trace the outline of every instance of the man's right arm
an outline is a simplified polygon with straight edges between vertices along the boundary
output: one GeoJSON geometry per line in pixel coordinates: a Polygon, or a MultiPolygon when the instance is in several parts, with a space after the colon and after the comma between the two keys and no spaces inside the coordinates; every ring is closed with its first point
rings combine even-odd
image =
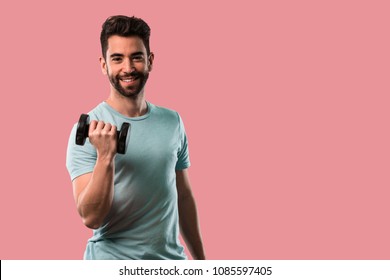
{"type": "Polygon", "coordinates": [[[92,121],[90,125],[89,134],[89,139],[92,145],[94,145],[97,151],[97,160],[93,172],[81,175],[73,180],[73,191],[74,197],[78,211],[85,225],[90,228],[95,229],[100,227],[111,208],[114,194],[114,173],[115,166],[114,162],[116,151],[116,127],[102,122],[92,121]]]}

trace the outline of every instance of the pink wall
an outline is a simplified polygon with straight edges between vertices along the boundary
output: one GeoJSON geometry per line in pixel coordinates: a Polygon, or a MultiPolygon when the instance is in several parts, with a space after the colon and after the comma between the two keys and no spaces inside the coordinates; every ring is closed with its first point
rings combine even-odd
{"type": "Polygon", "coordinates": [[[108,96],[108,82],[99,69],[98,58],[100,54],[99,35],[101,25],[108,16],[115,14],[135,15],[144,18],[152,28],[151,47],[155,54],[155,64],[146,89],[147,99],[153,103],[180,111],[185,123],[189,138],[192,165],[190,175],[197,200],[206,250],[209,259],[390,259],[390,192],[389,161],[390,155],[389,108],[390,22],[388,1],[229,1],[194,1],[189,4],[184,1],[73,1],[10,1],[0,7],[1,49],[1,153],[2,177],[0,199],[1,226],[0,237],[0,259],[80,259],[91,232],[82,225],[74,204],[71,185],[65,165],[65,155],[69,132],[80,113],[88,111],[108,96]]]}

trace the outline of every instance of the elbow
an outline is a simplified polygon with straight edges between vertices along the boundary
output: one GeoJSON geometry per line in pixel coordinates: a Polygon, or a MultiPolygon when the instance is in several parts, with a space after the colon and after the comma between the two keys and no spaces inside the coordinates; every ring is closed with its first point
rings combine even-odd
{"type": "Polygon", "coordinates": [[[84,225],[88,228],[95,230],[102,226],[103,222],[103,219],[97,214],[91,211],[85,211],[87,210],[79,205],[77,208],[80,216],[84,225]]]}
{"type": "Polygon", "coordinates": [[[84,225],[89,228],[95,230],[102,226],[102,222],[95,218],[91,217],[83,217],[82,220],[84,225]]]}

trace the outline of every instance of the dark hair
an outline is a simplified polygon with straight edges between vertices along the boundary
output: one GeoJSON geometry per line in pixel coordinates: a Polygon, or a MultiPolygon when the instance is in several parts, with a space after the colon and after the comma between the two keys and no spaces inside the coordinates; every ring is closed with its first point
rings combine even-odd
{"type": "Polygon", "coordinates": [[[106,53],[108,46],[108,39],[110,36],[117,35],[125,37],[133,36],[137,36],[141,38],[146,48],[148,56],[150,53],[149,41],[151,30],[146,22],[139,18],[120,15],[115,15],[117,16],[112,16],[106,19],[107,20],[103,23],[100,38],[101,45],[103,57],[106,58],[106,53]]]}

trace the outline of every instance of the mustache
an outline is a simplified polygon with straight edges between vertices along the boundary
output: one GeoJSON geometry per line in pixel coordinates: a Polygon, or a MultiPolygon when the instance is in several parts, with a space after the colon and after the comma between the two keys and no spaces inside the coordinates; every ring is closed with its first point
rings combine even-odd
{"type": "Polygon", "coordinates": [[[118,77],[122,79],[131,78],[135,78],[139,76],[140,76],[138,72],[134,71],[129,74],[125,75],[120,76],[122,75],[118,75],[118,77]]]}

